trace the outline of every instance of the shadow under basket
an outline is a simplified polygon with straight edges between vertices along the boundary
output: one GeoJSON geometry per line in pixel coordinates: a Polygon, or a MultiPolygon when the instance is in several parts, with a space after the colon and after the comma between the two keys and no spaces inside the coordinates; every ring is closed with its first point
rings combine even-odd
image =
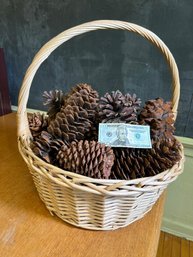
{"type": "Polygon", "coordinates": [[[112,230],[124,227],[141,218],[149,211],[167,186],[178,177],[183,170],[184,156],[183,147],[180,143],[181,160],[170,169],[152,177],[148,177],[131,180],[118,180],[94,179],[63,170],[47,163],[36,156],[32,151],[30,147],[31,134],[29,129],[26,108],[29,95],[29,91],[36,72],[43,61],[60,45],[75,36],[83,33],[100,29],[119,29],[134,32],[142,36],[159,48],[165,57],[170,68],[172,76],[173,96],[172,101],[173,107],[173,111],[176,116],[180,92],[179,76],[177,66],[171,53],[165,44],[152,32],[138,25],[126,22],[109,20],[100,20],[86,23],[67,30],[52,39],[42,47],[35,57],[27,71],[20,91],[18,109],[18,146],[21,154],[27,164],[40,197],[51,214],[55,214],[63,220],[78,227],[95,230],[112,230]]]}

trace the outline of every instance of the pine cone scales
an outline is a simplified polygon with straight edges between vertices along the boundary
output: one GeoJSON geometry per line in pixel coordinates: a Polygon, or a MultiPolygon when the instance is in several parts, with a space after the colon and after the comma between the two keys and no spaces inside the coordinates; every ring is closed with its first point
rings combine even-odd
{"type": "Polygon", "coordinates": [[[71,106],[69,105],[64,108],[61,109],[61,110],[56,116],[55,120],[51,121],[49,126],[47,130],[51,134],[57,137],[62,139],[65,142],[71,142],[75,140],[79,140],[84,139],[84,137],[85,133],[89,132],[92,125],[92,123],[89,119],[88,117],[88,113],[82,108],[77,106],[71,106]]]}
{"type": "Polygon", "coordinates": [[[97,123],[93,123],[93,124],[90,129],[88,133],[85,134],[85,139],[89,140],[90,141],[94,140],[97,141],[98,141],[98,124],[97,123]]]}
{"type": "Polygon", "coordinates": [[[123,179],[133,179],[148,176],[152,176],[171,168],[171,167],[181,159],[181,156],[179,151],[180,145],[178,141],[173,137],[173,139],[165,139],[161,141],[153,142],[152,149],[148,149],[116,148],[114,149],[115,157],[115,162],[112,171],[112,178],[123,179]]]}
{"type": "Polygon", "coordinates": [[[174,117],[171,106],[171,102],[164,102],[162,98],[158,98],[156,99],[147,101],[145,106],[144,107],[141,111],[139,115],[140,124],[145,124],[150,126],[151,130],[151,134],[152,138],[158,140],[163,137],[173,137],[174,129],[175,131],[174,124],[174,117]]]}
{"type": "Polygon", "coordinates": [[[44,100],[43,104],[47,106],[48,106],[48,112],[47,112],[50,119],[54,119],[56,115],[60,110],[64,103],[64,93],[60,90],[53,90],[49,91],[44,91],[43,96],[44,100]]]}
{"type": "Polygon", "coordinates": [[[104,122],[136,122],[137,120],[137,114],[141,102],[139,98],[137,98],[135,94],[132,96],[129,94],[124,95],[118,90],[116,91],[112,91],[112,93],[111,94],[107,93],[102,97],[100,98],[99,105],[99,116],[101,121],[104,122]]]}
{"type": "Polygon", "coordinates": [[[68,146],[63,145],[57,156],[58,161],[61,168],[80,174],[93,178],[97,178],[108,179],[110,175],[111,171],[111,167],[113,166],[114,158],[113,150],[111,148],[99,143],[95,141],[84,141],[82,140],[78,142],[73,142],[68,146]]]}
{"type": "Polygon", "coordinates": [[[98,97],[98,93],[94,90],[89,85],[85,84],[78,84],[72,91],[68,96],[64,103],[64,105],[57,114],[55,120],[51,121],[48,128],[48,132],[57,137],[61,138],[65,142],[71,142],[75,140],[81,140],[85,138],[85,135],[90,133],[92,129],[97,113],[98,97]]]}
{"type": "Polygon", "coordinates": [[[59,150],[64,143],[62,140],[55,138],[52,135],[45,131],[42,131],[40,135],[36,138],[36,140],[31,143],[31,147],[33,152],[39,157],[45,161],[49,163],[55,164],[56,160],[56,156],[59,150]]]}
{"type": "Polygon", "coordinates": [[[28,119],[29,127],[33,137],[35,138],[36,137],[40,134],[42,130],[46,129],[47,125],[48,125],[48,121],[46,116],[45,115],[38,112],[39,113],[28,114],[28,119]]]}
{"type": "Polygon", "coordinates": [[[69,92],[68,97],[65,102],[64,107],[68,105],[72,106],[76,106],[80,107],[86,111],[87,111],[88,115],[88,118],[93,121],[95,120],[97,113],[98,104],[99,98],[98,94],[90,85],[86,84],[78,84],[78,85],[74,87],[70,93],[69,92]]]}
{"type": "MultiPolygon", "coordinates": [[[[67,98],[68,98],[75,93],[79,92],[83,90],[86,91],[86,95],[88,95],[92,98],[98,98],[98,94],[97,91],[93,90],[91,86],[92,85],[89,85],[85,83],[82,83],[78,84],[74,87],[72,89],[67,96],[67,98]]],[[[66,97],[65,98],[66,100],[66,97]]]]}
{"type": "Polygon", "coordinates": [[[65,105],[66,106],[70,105],[71,106],[77,106],[88,113],[88,118],[92,120],[94,120],[96,116],[97,107],[98,103],[98,98],[92,98],[88,95],[86,94],[86,90],[80,90],[80,92],[77,92],[75,93],[66,100],[65,105]]]}

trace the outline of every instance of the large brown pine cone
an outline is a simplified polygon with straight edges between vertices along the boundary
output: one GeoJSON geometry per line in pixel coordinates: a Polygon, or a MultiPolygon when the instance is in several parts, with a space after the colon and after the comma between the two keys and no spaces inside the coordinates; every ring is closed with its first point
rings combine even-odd
{"type": "Polygon", "coordinates": [[[43,104],[47,106],[48,106],[48,115],[51,120],[55,118],[56,114],[60,111],[61,108],[64,104],[64,92],[63,94],[62,90],[52,90],[50,91],[44,91],[43,96],[44,100],[43,104]]]}
{"type": "Polygon", "coordinates": [[[173,137],[173,139],[165,139],[152,143],[152,149],[144,149],[122,148],[114,148],[115,158],[114,167],[113,165],[111,178],[120,179],[132,179],[149,176],[152,176],[171,168],[171,167],[181,159],[180,150],[180,145],[178,141],[173,137]]]}
{"type": "Polygon", "coordinates": [[[83,108],[88,114],[88,118],[92,121],[94,121],[96,119],[98,103],[99,99],[98,93],[89,85],[87,84],[78,84],[78,85],[74,87],[70,93],[68,94],[66,99],[64,103],[64,107],[69,105],[72,106],[77,106],[83,108]]]}
{"type": "Polygon", "coordinates": [[[66,142],[71,142],[75,140],[79,140],[87,138],[88,134],[92,138],[94,131],[94,138],[96,133],[96,129],[94,129],[94,126],[97,114],[98,98],[98,93],[94,90],[89,85],[85,84],[78,84],[72,91],[66,99],[64,105],[61,109],[57,114],[55,120],[51,121],[48,128],[48,132],[55,136],[60,138],[66,142]]]}
{"type": "Polygon", "coordinates": [[[84,141],[82,140],[78,142],[73,142],[68,146],[63,145],[57,156],[58,161],[60,167],[66,170],[70,171],[86,176],[94,178],[108,179],[110,175],[114,160],[114,156],[113,151],[111,148],[104,145],[95,141],[84,141]]]}
{"type": "Polygon", "coordinates": [[[36,113],[30,113],[28,114],[28,118],[29,128],[33,137],[34,138],[38,136],[41,132],[42,131],[46,129],[48,125],[48,120],[46,116],[45,115],[38,112],[36,113]]]}
{"type": "Polygon", "coordinates": [[[104,97],[101,97],[99,103],[99,117],[101,122],[124,122],[129,123],[138,121],[137,120],[137,112],[138,112],[141,101],[139,98],[137,98],[135,94],[132,96],[129,94],[124,95],[118,90],[116,91],[112,91],[110,94],[108,93],[105,94],[104,97]]]}
{"type": "Polygon", "coordinates": [[[39,157],[45,161],[52,164],[56,164],[56,156],[61,147],[64,143],[61,139],[54,138],[52,135],[45,131],[42,131],[40,135],[33,141],[31,143],[31,148],[34,153],[39,157]]]}
{"type": "Polygon", "coordinates": [[[97,91],[94,90],[91,86],[91,85],[84,83],[80,83],[78,84],[72,88],[70,92],[65,96],[65,99],[67,99],[72,95],[75,93],[79,92],[83,90],[86,91],[86,95],[88,95],[92,98],[98,98],[98,94],[97,91]]]}
{"type": "Polygon", "coordinates": [[[174,125],[174,116],[172,111],[171,102],[165,102],[162,98],[158,98],[156,99],[147,101],[145,105],[142,109],[139,115],[139,123],[145,125],[149,125],[150,127],[151,133],[151,137],[156,140],[158,140],[163,137],[167,138],[171,137],[172,139],[175,128],[174,125]]]}
{"type": "Polygon", "coordinates": [[[98,98],[98,94],[95,90],[94,91],[90,85],[81,83],[83,84],[78,84],[74,87],[72,89],[66,96],[62,90],[58,90],[44,91],[43,96],[44,100],[43,104],[47,106],[48,106],[48,115],[50,119],[54,119],[56,115],[61,109],[61,107],[65,105],[66,106],[72,103],[72,102],[74,98],[72,98],[68,101],[67,101],[70,97],[76,93],[80,93],[81,95],[85,95],[84,94],[92,98],[98,98]]]}
{"type": "Polygon", "coordinates": [[[62,107],[59,113],[57,113],[55,120],[51,121],[50,124],[47,129],[49,133],[53,135],[58,138],[61,138],[65,143],[69,143],[75,140],[80,140],[85,138],[85,134],[89,132],[90,131],[92,126],[92,122],[90,121],[88,116],[88,112],[81,107],[67,105],[69,106],[63,107],[62,107]]]}

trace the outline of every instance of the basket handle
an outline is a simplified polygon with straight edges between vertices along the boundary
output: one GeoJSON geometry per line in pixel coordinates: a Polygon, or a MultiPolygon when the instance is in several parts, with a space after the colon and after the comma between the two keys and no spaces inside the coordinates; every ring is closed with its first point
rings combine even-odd
{"type": "Polygon", "coordinates": [[[18,125],[18,136],[30,135],[28,124],[26,109],[27,101],[28,101],[30,88],[34,77],[37,71],[40,66],[49,56],[55,49],[63,43],[76,36],[87,32],[94,31],[100,29],[114,29],[127,30],[136,33],[140,35],[152,43],[160,49],[168,64],[171,72],[172,78],[172,109],[174,113],[175,119],[176,119],[180,93],[180,87],[179,74],[177,66],[173,56],[168,48],[165,44],[159,37],[149,30],[135,24],[122,21],[112,20],[96,20],[76,26],[65,31],[53,38],[44,45],[35,56],[25,75],[19,94],[18,103],[17,121],[18,125]]]}

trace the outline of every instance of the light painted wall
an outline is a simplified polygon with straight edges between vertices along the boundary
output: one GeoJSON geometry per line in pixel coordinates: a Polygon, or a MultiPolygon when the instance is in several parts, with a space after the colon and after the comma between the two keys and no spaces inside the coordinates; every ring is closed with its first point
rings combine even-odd
{"type": "Polygon", "coordinates": [[[193,139],[187,138],[183,138],[177,137],[183,143],[185,151],[185,156],[186,160],[185,161],[184,172],[179,176],[177,180],[170,184],[167,190],[167,196],[164,213],[162,225],[162,230],[173,234],[182,237],[186,238],[193,241],[193,139]]]}

